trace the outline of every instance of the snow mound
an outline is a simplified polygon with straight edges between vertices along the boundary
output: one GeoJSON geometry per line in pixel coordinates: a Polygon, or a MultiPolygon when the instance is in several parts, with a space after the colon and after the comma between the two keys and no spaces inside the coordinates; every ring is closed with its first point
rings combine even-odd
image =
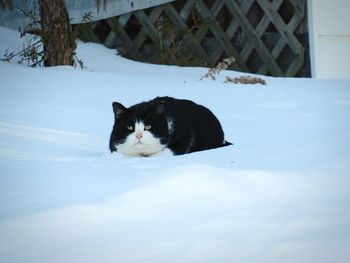
{"type": "MultiPolygon", "coordinates": [[[[347,262],[350,255],[350,173],[350,80],[322,80],[261,77],[267,81],[267,85],[237,85],[224,83],[225,76],[237,77],[243,73],[223,71],[216,81],[206,80],[198,81],[208,69],[153,65],[131,61],[117,56],[115,51],[95,44],[79,43],[77,53],[87,67],[83,70],[71,67],[33,68],[13,63],[0,62],[0,222],[0,262],[105,262],[149,262],[156,263],[170,262],[296,262],[347,262]],[[150,158],[132,158],[108,152],[108,142],[113,122],[112,101],[118,101],[128,105],[166,95],[193,100],[210,108],[221,121],[227,140],[234,142],[233,146],[179,156],[162,155],[150,158]]],[[[17,32],[0,27],[0,55],[8,48],[22,46],[17,32]]]]}

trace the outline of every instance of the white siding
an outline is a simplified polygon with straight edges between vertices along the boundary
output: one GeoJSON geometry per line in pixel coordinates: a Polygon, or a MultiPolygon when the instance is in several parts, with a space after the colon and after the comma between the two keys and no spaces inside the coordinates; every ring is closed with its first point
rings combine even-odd
{"type": "MultiPolygon", "coordinates": [[[[105,9],[101,6],[97,12],[95,0],[66,0],[67,8],[69,12],[70,20],[71,24],[77,24],[81,22],[85,14],[91,11],[92,21],[95,21],[108,18],[138,10],[147,8],[174,1],[175,0],[108,0],[105,9]]],[[[14,29],[22,28],[30,22],[18,9],[19,8],[26,10],[32,10],[39,14],[39,8],[36,0],[12,0],[14,7],[15,7],[13,11],[9,11],[8,9],[0,11],[0,26],[8,27],[14,29]]]]}
{"type": "Polygon", "coordinates": [[[350,0],[308,0],[309,18],[310,45],[312,73],[313,77],[320,78],[350,78],[350,11],[350,0]]]}
{"type": "Polygon", "coordinates": [[[92,20],[95,21],[112,17],[120,15],[134,11],[151,7],[174,1],[175,0],[108,0],[106,3],[106,8],[100,7],[98,13],[96,7],[95,0],[68,0],[66,1],[69,14],[71,19],[71,23],[74,24],[81,23],[83,17],[86,13],[91,12],[92,14],[92,20]]]}

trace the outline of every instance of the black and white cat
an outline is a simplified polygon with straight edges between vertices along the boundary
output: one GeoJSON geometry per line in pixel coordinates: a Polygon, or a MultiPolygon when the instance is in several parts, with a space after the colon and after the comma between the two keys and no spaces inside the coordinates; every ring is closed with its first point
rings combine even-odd
{"type": "Polygon", "coordinates": [[[110,138],[109,148],[111,152],[116,151],[129,155],[136,156],[150,156],[158,153],[168,148],[174,155],[178,155],[230,145],[232,144],[224,140],[224,133],[218,120],[210,110],[189,100],[176,99],[171,97],[158,97],[150,101],[140,103],[128,108],[117,102],[112,104],[115,117],[115,121],[110,138]]]}

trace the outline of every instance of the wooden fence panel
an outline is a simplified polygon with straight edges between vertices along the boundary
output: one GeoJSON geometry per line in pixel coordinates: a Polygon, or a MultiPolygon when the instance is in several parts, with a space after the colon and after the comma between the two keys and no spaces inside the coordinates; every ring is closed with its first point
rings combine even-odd
{"type": "Polygon", "coordinates": [[[90,24],[84,25],[81,34],[82,40],[100,42],[109,47],[117,48],[123,56],[146,62],[184,65],[213,66],[226,57],[235,57],[236,61],[231,68],[242,71],[277,76],[308,76],[309,68],[306,59],[307,43],[305,28],[306,0],[219,0],[215,1],[195,0],[181,0],[134,12],[90,24]],[[298,36],[300,30],[303,37],[298,36]],[[107,32],[103,35],[98,31],[107,32]]]}

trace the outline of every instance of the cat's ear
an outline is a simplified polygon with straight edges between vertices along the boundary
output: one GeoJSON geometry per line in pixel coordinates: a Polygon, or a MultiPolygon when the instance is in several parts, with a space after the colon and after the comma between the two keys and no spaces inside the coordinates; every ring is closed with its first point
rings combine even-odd
{"type": "Polygon", "coordinates": [[[127,110],[122,104],[117,102],[113,102],[112,105],[114,114],[116,119],[118,119],[120,116],[122,114],[127,110]]]}
{"type": "Polygon", "coordinates": [[[159,104],[157,107],[155,112],[158,114],[163,114],[165,110],[165,108],[164,104],[159,104]]]}

